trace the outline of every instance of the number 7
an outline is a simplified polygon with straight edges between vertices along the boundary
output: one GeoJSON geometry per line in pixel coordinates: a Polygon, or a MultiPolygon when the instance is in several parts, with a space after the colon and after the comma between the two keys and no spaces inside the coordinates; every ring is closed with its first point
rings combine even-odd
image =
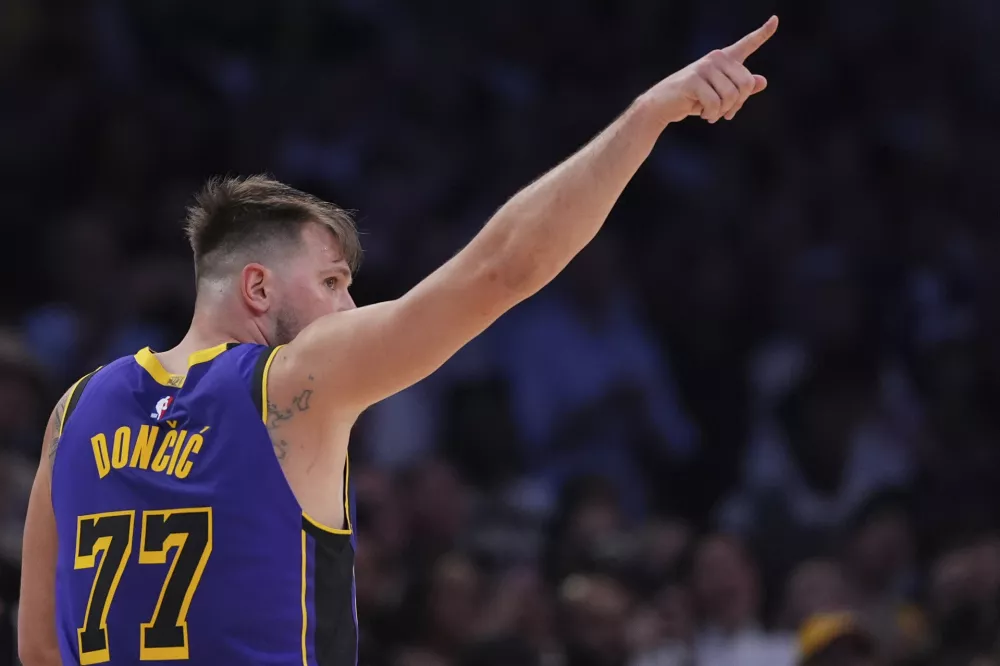
{"type": "Polygon", "coordinates": [[[79,517],[76,539],[76,554],[74,568],[78,570],[98,567],[86,608],[84,627],[78,630],[78,642],[81,666],[106,662],[110,660],[106,621],[110,604],[124,571],[125,565],[131,552],[135,511],[122,511],[79,517]],[[97,552],[104,552],[100,564],[96,564],[97,552]]]}
{"type": "MultiPolygon", "coordinates": [[[[139,564],[166,564],[170,548],[176,549],[151,620],[140,625],[140,660],[147,661],[189,659],[189,648],[186,618],[192,599],[212,550],[212,508],[194,508],[143,512],[139,558],[139,564]]],[[[131,552],[134,533],[135,510],[80,516],[78,522],[75,569],[98,568],[87,604],[84,627],[78,630],[79,647],[81,666],[106,662],[110,660],[107,626],[109,608],[131,552]],[[104,552],[100,565],[95,564],[97,552],[104,552]]]]}

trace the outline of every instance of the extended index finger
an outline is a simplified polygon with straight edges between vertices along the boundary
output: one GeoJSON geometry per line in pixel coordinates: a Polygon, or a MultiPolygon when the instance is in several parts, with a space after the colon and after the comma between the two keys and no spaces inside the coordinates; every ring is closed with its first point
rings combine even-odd
{"type": "Polygon", "coordinates": [[[735,59],[741,63],[763,45],[775,33],[778,26],[778,16],[771,16],[765,24],[760,27],[726,48],[722,49],[725,54],[735,59]]]}

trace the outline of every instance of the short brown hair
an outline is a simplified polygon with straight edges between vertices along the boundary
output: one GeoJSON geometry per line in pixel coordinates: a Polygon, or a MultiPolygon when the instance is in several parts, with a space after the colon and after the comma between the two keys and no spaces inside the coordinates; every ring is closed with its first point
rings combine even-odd
{"type": "Polygon", "coordinates": [[[332,231],[353,273],[359,265],[362,255],[360,240],[354,221],[349,213],[343,209],[264,175],[255,175],[247,177],[217,177],[210,179],[196,196],[195,203],[187,209],[185,229],[194,254],[197,277],[209,277],[239,253],[258,255],[279,242],[297,243],[303,225],[310,222],[324,224],[332,231]]]}

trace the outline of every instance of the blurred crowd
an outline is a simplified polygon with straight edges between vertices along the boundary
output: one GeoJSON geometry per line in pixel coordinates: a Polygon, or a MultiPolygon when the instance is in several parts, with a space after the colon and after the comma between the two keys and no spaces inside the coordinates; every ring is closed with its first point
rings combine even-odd
{"type": "Polygon", "coordinates": [[[990,0],[698,0],[508,0],[503,3],[382,0],[7,0],[0,4],[0,196],[5,242],[0,340],[0,662],[13,652],[22,517],[48,411],[68,384],[98,365],[146,346],[162,351],[181,339],[193,304],[192,264],[179,225],[192,192],[211,174],[266,172],[356,211],[368,252],[353,294],[360,304],[398,296],[459,248],[509,195],[577,148],[655,81],[779,13],[780,32],[749,64],[771,81],[734,122],[708,126],[694,119],[668,129],[599,236],[548,289],[507,316],[430,379],[368,410],[351,440],[359,548],[356,568],[362,664],[374,666],[757,666],[810,665],[957,666],[1000,664],[1000,235],[995,221],[1000,143],[1000,5],[990,0]]]}

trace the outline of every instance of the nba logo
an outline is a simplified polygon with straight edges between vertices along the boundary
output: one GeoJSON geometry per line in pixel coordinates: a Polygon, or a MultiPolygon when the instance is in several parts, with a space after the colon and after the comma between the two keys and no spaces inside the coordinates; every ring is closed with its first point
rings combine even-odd
{"type": "Polygon", "coordinates": [[[155,412],[151,413],[150,417],[161,421],[172,403],[174,398],[171,396],[167,396],[160,399],[155,406],[155,412]]]}

